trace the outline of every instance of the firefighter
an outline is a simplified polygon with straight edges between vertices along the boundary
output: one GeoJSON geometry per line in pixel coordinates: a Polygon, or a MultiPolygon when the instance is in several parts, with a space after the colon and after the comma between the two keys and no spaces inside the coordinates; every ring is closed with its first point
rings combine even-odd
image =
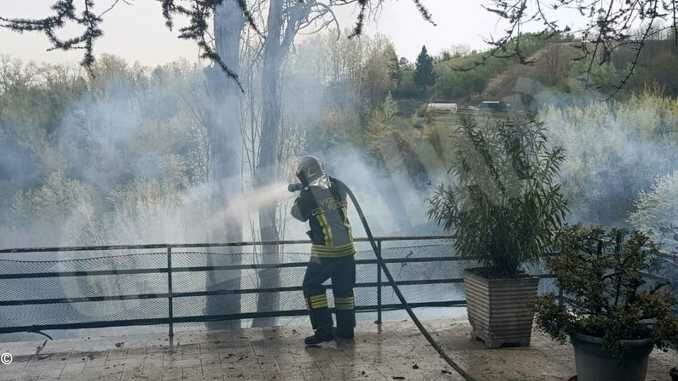
{"type": "Polygon", "coordinates": [[[342,182],[327,175],[318,159],[312,156],[305,156],[300,160],[296,174],[301,182],[301,192],[295,201],[291,211],[293,217],[303,222],[308,221],[311,229],[307,233],[312,241],[311,258],[307,266],[303,282],[303,291],[309,311],[311,323],[315,333],[305,339],[305,345],[316,345],[332,340],[336,337],[343,339],[352,339],[354,335],[355,317],[353,288],[355,283],[355,250],[350,225],[347,214],[347,187],[342,182]],[[337,326],[333,331],[333,323],[323,282],[331,278],[332,282],[337,326]]]}

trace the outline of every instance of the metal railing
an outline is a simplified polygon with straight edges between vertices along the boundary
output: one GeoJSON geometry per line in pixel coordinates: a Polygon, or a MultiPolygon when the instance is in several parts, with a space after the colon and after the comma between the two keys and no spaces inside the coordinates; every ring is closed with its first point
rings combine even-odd
{"type": "MultiPolygon", "coordinates": [[[[165,292],[129,294],[0,300],[0,308],[91,302],[161,299],[167,299],[167,316],[150,318],[98,320],[47,324],[33,324],[0,326],[0,334],[57,330],[104,328],[132,326],[167,325],[170,341],[174,335],[174,325],[182,323],[201,323],[263,318],[303,316],[307,314],[307,309],[284,309],[272,311],[241,312],[226,314],[208,314],[175,316],[175,303],[177,299],[208,296],[295,292],[302,291],[301,282],[295,286],[240,288],[192,291],[175,291],[173,274],[231,270],[235,271],[294,268],[304,268],[308,262],[287,262],[271,264],[246,263],[221,265],[173,266],[173,258],[177,249],[208,249],[264,246],[309,244],[308,240],[285,240],[287,241],[216,243],[89,246],[28,248],[0,250],[0,259],[11,254],[26,254],[68,252],[109,252],[115,250],[163,250],[162,254],[167,256],[165,267],[143,268],[79,270],[69,271],[6,272],[0,267],[0,281],[27,279],[31,280],[57,278],[85,278],[107,276],[165,274],[167,283],[165,292]]],[[[376,304],[356,305],[356,313],[377,313],[376,323],[381,325],[383,312],[404,309],[400,303],[383,303],[383,287],[390,287],[390,283],[384,282],[376,259],[356,259],[356,265],[374,266],[376,281],[359,282],[354,286],[358,289],[367,288],[376,288],[376,304]]],[[[385,264],[425,264],[472,261],[470,258],[452,255],[436,256],[384,258],[385,264]]],[[[377,248],[381,253],[384,242],[425,241],[450,242],[451,236],[404,236],[400,237],[375,237],[377,248]]],[[[448,278],[397,280],[397,286],[438,285],[463,283],[463,277],[448,278]]],[[[411,307],[459,307],[467,305],[464,299],[451,300],[413,301],[409,303],[411,307]]],[[[543,279],[553,278],[551,274],[534,274],[543,279]]],[[[357,238],[355,242],[366,242],[367,238],[357,238]]],[[[450,254],[453,246],[449,242],[450,254]]],[[[564,300],[560,292],[560,301],[564,300]]]]}
{"type": "MultiPolygon", "coordinates": [[[[151,268],[105,269],[62,271],[18,272],[0,272],[0,281],[7,280],[67,278],[132,275],[166,274],[166,292],[110,295],[0,300],[0,308],[26,306],[41,306],[53,304],[67,304],[89,302],[103,302],[133,300],[167,299],[167,317],[85,321],[62,323],[0,326],[0,334],[23,332],[38,332],[56,330],[103,328],[131,326],[168,325],[169,337],[174,337],[174,325],[181,323],[200,323],[247,319],[300,316],[307,315],[307,309],[293,309],[270,311],[242,312],[230,314],[175,316],[174,305],[178,298],[205,297],[220,295],[273,293],[302,291],[301,282],[296,286],[265,288],[242,288],[176,292],[174,287],[173,274],[227,270],[253,270],[295,268],[304,268],[308,262],[287,262],[271,264],[244,263],[240,264],[188,266],[173,266],[173,257],[178,249],[205,249],[304,244],[311,243],[306,240],[285,240],[287,241],[181,244],[120,245],[26,248],[0,250],[0,259],[10,254],[24,254],[68,252],[109,252],[113,250],[163,250],[166,254],[166,266],[151,268]]],[[[356,259],[356,265],[367,265],[374,266],[377,282],[357,282],[355,288],[376,288],[376,304],[360,305],[355,306],[357,313],[376,312],[377,316],[376,324],[381,324],[383,311],[404,309],[399,303],[383,303],[382,288],[391,286],[382,280],[382,274],[375,259],[356,259]]],[[[412,264],[469,261],[463,257],[450,255],[419,257],[385,258],[384,264],[412,264]]],[[[384,242],[407,241],[450,241],[450,236],[405,236],[401,237],[376,237],[377,248],[381,251],[384,242]]],[[[397,286],[407,286],[463,283],[463,278],[397,280],[397,286]]],[[[413,307],[452,307],[465,305],[465,299],[409,303],[413,307]]],[[[355,242],[366,242],[367,238],[357,238],[355,242]]],[[[449,242],[450,254],[453,246],[449,242]]]]}

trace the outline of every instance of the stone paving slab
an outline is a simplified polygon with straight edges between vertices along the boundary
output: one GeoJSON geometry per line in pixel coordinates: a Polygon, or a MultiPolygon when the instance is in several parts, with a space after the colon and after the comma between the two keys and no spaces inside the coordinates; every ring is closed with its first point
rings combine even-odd
{"type": "MultiPolygon", "coordinates": [[[[138,335],[127,337],[88,338],[50,341],[43,347],[43,341],[11,343],[0,343],[0,351],[14,354],[13,364],[0,366],[0,380],[115,381],[289,380],[293,381],[324,380],[440,380],[463,381],[462,377],[457,374],[433,350],[410,321],[384,322],[380,333],[376,324],[360,322],[354,342],[343,341],[321,348],[306,348],[301,341],[311,330],[290,327],[244,329],[225,331],[189,331],[176,333],[174,346],[170,347],[168,338],[158,335],[138,335]]],[[[566,380],[574,374],[574,360],[570,345],[559,345],[535,331],[530,348],[485,349],[480,342],[470,340],[470,329],[467,323],[437,320],[424,322],[434,336],[446,349],[451,357],[478,381],[539,381],[566,380]]],[[[652,354],[647,381],[669,381],[668,371],[672,363],[678,363],[675,353],[658,353],[652,354]]]]}

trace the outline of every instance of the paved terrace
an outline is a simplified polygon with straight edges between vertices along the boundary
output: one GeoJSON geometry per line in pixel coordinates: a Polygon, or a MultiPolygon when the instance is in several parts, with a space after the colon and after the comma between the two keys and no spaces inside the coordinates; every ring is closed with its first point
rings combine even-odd
{"type": "MultiPolygon", "coordinates": [[[[169,349],[167,337],[160,335],[61,340],[50,342],[36,354],[36,349],[43,342],[0,343],[0,351],[14,353],[14,363],[0,367],[0,380],[89,380],[106,381],[137,380],[142,381],[221,380],[462,380],[434,351],[409,321],[384,322],[381,334],[376,325],[366,322],[359,323],[358,335],[354,343],[343,342],[328,348],[305,348],[301,342],[310,331],[304,328],[248,329],[212,332],[198,331],[176,333],[174,350],[169,349]]],[[[470,329],[466,323],[436,320],[425,323],[457,362],[478,381],[495,381],[567,380],[575,373],[573,355],[569,345],[558,345],[537,332],[534,333],[532,347],[486,350],[482,344],[469,339],[470,329]]],[[[678,365],[676,353],[663,353],[655,351],[651,357],[647,381],[669,381],[668,371],[672,365],[678,365]]]]}

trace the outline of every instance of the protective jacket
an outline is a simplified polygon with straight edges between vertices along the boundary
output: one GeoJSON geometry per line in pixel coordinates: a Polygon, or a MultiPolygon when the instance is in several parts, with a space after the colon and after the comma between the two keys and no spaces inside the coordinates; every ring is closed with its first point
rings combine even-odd
{"type": "Polygon", "coordinates": [[[302,287],[309,311],[312,328],[321,336],[326,337],[331,335],[333,324],[326,293],[323,283],[331,277],[337,323],[336,336],[344,338],[352,338],[354,334],[355,320],[355,304],[353,288],[355,284],[355,252],[350,225],[347,213],[347,186],[340,181],[323,174],[313,178],[309,185],[305,187],[295,201],[291,214],[300,221],[308,221],[311,229],[308,233],[312,241],[311,258],[306,270],[302,287]]]}
{"type": "Polygon", "coordinates": [[[311,254],[317,257],[332,258],[355,255],[355,251],[350,224],[347,213],[347,189],[345,184],[334,178],[330,177],[330,187],[311,185],[301,191],[299,197],[295,200],[291,215],[302,222],[309,221],[310,229],[307,233],[312,241],[311,254]]]}

